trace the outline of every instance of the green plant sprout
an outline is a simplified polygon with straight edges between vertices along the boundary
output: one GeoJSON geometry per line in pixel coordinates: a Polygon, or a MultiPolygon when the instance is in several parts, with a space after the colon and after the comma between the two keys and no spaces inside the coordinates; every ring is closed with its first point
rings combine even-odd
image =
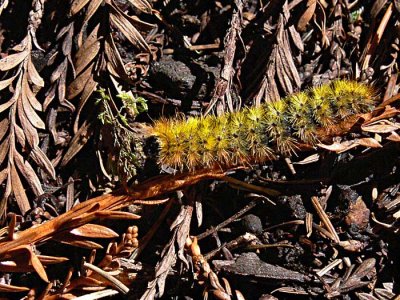
{"type": "Polygon", "coordinates": [[[137,168],[141,165],[143,156],[142,145],[135,135],[133,130],[129,124],[129,119],[134,120],[138,114],[148,111],[148,107],[145,99],[141,97],[135,97],[129,93],[123,92],[117,95],[117,98],[121,99],[122,105],[118,110],[111,96],[107,93],[105,89],[101,88],[97,91],[99,93],[99,97],[95,103],[102,106],[102,112],[98,113],[98,118],[103,125],[106,125],[105,131],[101,133],[101,138],[105,139],[111,135],[113,142],[113,147],[107,153],[107,170],[121,181],[125,182],[137,174],[137,168]]]}

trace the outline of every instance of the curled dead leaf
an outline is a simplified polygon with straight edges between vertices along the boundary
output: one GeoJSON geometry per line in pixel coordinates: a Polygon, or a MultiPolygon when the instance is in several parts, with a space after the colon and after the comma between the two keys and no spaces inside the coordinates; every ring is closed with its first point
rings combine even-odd
{"type": "Polygon", "coordinates": [[[35,111],[31,105],[31,104],[27,98],[27,97],[25,93],[22,93],[22,95],[19,101],[22,101],[22,105],[26,115],[30,123],[35,127],[39,129],[45,129],[45,125],[44,123],[35,111]]]}
{"type": "Polygon", "coordinates": [[[23,287],[11,285],[0,283],[0,292],[8,293],[13,292],[18,293],[22,292],[26,292],[30,290],[29,288],[25,287],[23,287]]]}
{"type": "Polygon", "coordinates": [[[86,224],[77,228],[71,229],[70,233],[78,236],[94,238],[114,238],[119,236],[116,232],[109,228],[101,225],[93,224],[86,224]]]}
{"type": "Polygon", "coordinates": [[[22,148],[25,148],[26,142],[26,138],[24,132],[21,127],[16,124],[14,124],[15,132],[18,143],[20,144],[22,148]]]}
{"type": "Polygon", "coordinates": [[[53,241],[54,240],[60,243],[70,245],[76,247],[88,249],[101,249],[104,247],[98,243],[86,239],[86,238],[73,235],[67,232],[64,232],[53,237],[53,241]]]}
{"type": "Polygon", "coordinates": [[[147,13],[151,13],[152,11],[152,6],[150,1],[144,0],[128,0],[134,7],[143,12],[147,13]]]}
{"type": "Polygon", "coordinates": [[[304,12],[299,19],[297,26],[297,29],[300,31],[304,31],[309,23],[314,14],[316,8],[317,0],[308,0],[306,6],[306,10],[305,8],[304,12]]]}
{"type": "Polygon", "coordinates": [[[17,110],[18,116],[22,126],[26,138],[30,146],[33,148],[39,144],[39,137],[37,131],[31,123],[26,115],[26,114],[23,108],[22,102],[23,101],[19,99],[17,102],[17,110]]]}
{"type": "Polygon", "coordinates": [[[41,183],[38,177],[29,162],[22,157],[16,150],[14,153],[14,160],[18,169],[32,188],[33,191],[36,196],[38,196],[44,193],[41,183]]]}
{"type": "Polygon", "coordinates": [[[0,105],[0,113],[6,110],[7,109],[16,102],[16,98],[14,97],[13,96],[10,100],[0,105]]]}
{"type": "Polygon", "coordinates": [[[32,62],[31,58],[29,58],[28,63],[28,72],[29,78],[32,82],[34,84],[39,87],[44,87],[44,81],[42,77],[39,74],[32,62]]]}
{"type": "Polygon", "coordinates": [[[52,264],[57,264],[65,262],[69,260],[68,258],[64,257],[47,256],[45,255],[37,255],[37,256],[41,263],[45,265],[52,264]]]}
{"type": "Polygon", "coordinates": [[[30,51],[26,50],[21,52],[9,55],[6,57],[0,60],[0,71],[6,71],[11,69],[15,67],[19,64],[28,56],[29,52],[30,51]]]}
{"type": "Polygon", "coordinates": [[[94,62],[87,67],[87,69],[83,72],[68,86],[67,91],[66,98],[69,100],[74,98],[82,92],[85,86],[89,79],[93,77],[93,74],[94,62]]]}
{"type": "Polygon", "coordinates": [[[32,91],[29,85],[27,76],[24,76],[22,83],[22,87],[23,95],[26,94],[26,97],[33,108],[38,111],[42,111],[42,105],[37,99],[35,95],[32,91]]]}
{"type": "Polygon", "coordinates": [[[99,211],[95,213],[96,217],[101,218],[110,219],[129,220],[136,220],[141,218],[141,216],[132,213],[120,211],[104,210],[103,211],[99,211]]]}
{"type": "Polygon", "coordinates": [[[0,173],[0,184],[2,184],[7,177],[8,175],[8,171],[7,169],[3,169],[0,173]]]}
{"type": "Polygon", "coordinates": [[[80,150],[87,142],[89,138],[93,133],[93,127],[91,122],[85,122],[81,127],[76,133],[71,141],[68,149],[63,158],[61,162],[61,166],[65,166],[80,150]]]}
{"type": "Polygon", "coordinates": [[[9,127],[9,122],[8,118],[4,118],[4,119],[0,121],[0,141],[1,141],[7,132],[9,127]]]}
{"type": "Polygon", "coordinates": [[[3,80],[0,81],[0,91],[9,86],[10,86],[13,81],[17,75],[15,75],[7,79],[3,80]]]}
{"type": "Polygon", "coordinates": [[[6,138],[0,145],[0,165],[4,160],[5,158],[8,153],[9,149],[9,138],[6,138]]]}
{"type": "Polygon", "coordinates": [[[85,42],[78,52],[75,57],[75,65],[74,63],[75,69],[77,74],[80,74],[84,69],[98,54],[100,50],[100,40],[98,39],[89,44],[87,43],[90,41],[86,40],[85,42]]]}
{"type": "Polygon", "coordinates": [[[97,25],[86,38],[84,43],[83,44],[79,49],[75,56],[75,64],[74,62],[75,69],[77,74],[81,73],[84,69],[94,58],[98,53],[100,48],[100,39],[102,39],[98,37],[99,25],[97,25]]]}
{"type": "Polygon", "coordinates": [[[11,187],[19,208],[22,214],[25,214],[31,207],[28,198],[26,194],[18,173],[14,165],[12,163],[10,169],[10,175],[12,175],[8,177],[9,181],[11,187]]]}
{"type": "Polygon", "coordinates": [[[14,248],[8,252],[11,257],[15,257],[22,256],[27,259],[30,264],[35,270],[42,280],[46,282],[49,282],[46,272],[43,266],[38,257],[32,250],[29,246],[25,245],[14,248]]]}
{"type": "Polygon", "coordinates": [[[330,145],[320,144],[317,145],[318,147],[331,151],[338,153],[341,153],[347,151],[360,145],[367,147],[376,148],[380,148],[383,146],[373,138],[359,138],[361,139],[356,139],[348,141],[341,142],[336,142],[330,145]]]}
{"type": "Polygon", "coordinates": [[[364,131],[368,132],[377,133],[388,133],[399,129],[400,127],[397,123],[391,122],[388,120],[382,120],[366,125],[362,125],[361,129],[364,131]]]}
{"type": "Polygon", "coordinates": [[[48,174],[51,178],[55,180],[56,178],[56,173],[54,167],[48,158],[39,147],[34,147],[36,148],[33,148],[30,154],[30,156],[38,166],[48,174]]]}
{"type": "Polygon", "coordinates": [[[74,133],[77,133],[79,130],[79,123],[81,112],[83,108],[87,102],[89,98],[95,90],[97,87],[98,83],[94,80],[92,75],[92,77],[90,77],[83,90],[82,95],[81,93],[79,104],[77,110],[76,117],[74,122],[73,129],[74,133]]]}
{"type": "Polygon", "coordinates": [[[110,16],[110,20],[113,25],[118,28],[119,31],[136,47],[141,51],[150,53],[150,49],[148,44],[138,30],[136,29],[134,20],[133,20],[128,16],[121,11],[117,6],[111,4],[110,16]]]}
{"type": "Polygon", "coordinates": [[[396,142],[400,142],[400,135],[393,131],[386,139],[392,141],[396,142]]]}
{"type": "Polygon", "coordinates": [[[127,74],[123,63],[119,53],[116,47],[113,39],[111,35],[106,39],[105,44],[105,52],[107,56],[107,69],[111,74],[112,75],[118,78],[121,78],[128,82],[130,81],[128,74],[127,74]]]}
{"type": "Polygon", "coordinates": [[[84,7],[86,6],[86,4],[91,0],[74,0],[71,5],[69,14],[71,15],[69,16],[73,16],[77,13],[84,7]]]}

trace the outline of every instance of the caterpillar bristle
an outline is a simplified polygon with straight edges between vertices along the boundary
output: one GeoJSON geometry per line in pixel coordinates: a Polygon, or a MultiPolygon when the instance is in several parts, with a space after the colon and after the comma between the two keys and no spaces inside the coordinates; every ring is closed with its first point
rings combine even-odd
{"type": "Polygon", "coordinates": [[[310,108],[314,119],[316,124],[322,127],[324,127],[332,125],[334,121],[332,108],[329,102],[326,100],[319,98],[315,97],[311,97],[310,100],[310,108]]]}
{"type": "Polygon", "coordinates": [[[299,148],[298,147],[297,142],[294,138],[287,136],[281,136],[283,137],[279,137],[276,139],[277,147],[276,145],[277,152],[282,154],[285,156],[290,156],[296,154],[299,148]]]}
{"type": "Polygon", "coordinates": [[[297,152],[299,143],[314,145],[319,141],[315,133],[319,128],[333,125],[354,114],[360,114],[370,111],[373,107],[375,100],[374,90],[369,86],[358,82],[345,80],[338,80],[328,84],[291,95],[278,101],[266,103],[257,107],[249,107],[237,112],[225,114],[221,116],[191,117],[186,120],[179,116],[174,119],[168,119],[162,118],[153,124],[153,134],[158,139],[159,147],[159,163],[172,167],[178,170],[194,170],[200,168],[210,168],[218,165],[222,166],[247,165],[253,163],[259,163],[275,158],[276,154],[291,155],[297,152]]]}

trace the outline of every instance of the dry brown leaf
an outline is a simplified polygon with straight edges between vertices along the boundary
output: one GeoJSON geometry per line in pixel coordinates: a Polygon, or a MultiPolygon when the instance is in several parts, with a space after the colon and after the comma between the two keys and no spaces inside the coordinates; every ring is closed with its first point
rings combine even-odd
{"type": "Polygon", "coordinates": [[[6,293],[15,292],[15,293],[26,292],[30,290],[29,288],[25,287],[23,287],[11,285],[0,283],[0,292],[6,293]]]}
{"type": "MultiPolygon", "coordinates": [[[[375,117],[373,117],[367,120],[363,125],[368,125],[380,120],[387,119],[396,116],[400,114],[400,110],[396,109],[396,108],[389,105],[385,105],[387,106],[384,106],[384,111],[375,117]]],[[[378,107],[375,112],[376,112],[382,109],[382,107],[378,107]]]]}
{"type": "Polygon", "coordinates": [[[21,145],[22,148],[25,148],[26,142],[26,138],[24,132],[21,127],[16,124],[14,124],[15,133],[17,138],[17,142],[21,145]]]}
{"type": "Polygon", "coordinates": [[[39,147],[34,147],[36,148],[33,148],[30,154],[30,156],[38,166],[48,174],[52,179],[56,180],[56,173],[54,167],[48,158],[42,151],[39,147]]]}
{"type": "Polygon", "coordinates": [[[143,12],[150,14],[152,11],[152,7],[151,2],[150,2],[146,0],[128,0],[134,7],[143,12]]]}
{"type": "Polygon", "coordinates": [[[28,56],[29,52],[30,51],[26,50],[21,52],[9,55],[6,57],[0,60],[0,71],[6,71],[11,69],[17,66],[18,65],[28,56]]]}
{"type": "Polygon", "coordinates": [[[35,127],[41,129],[45,129],[45,125],[44,123],[35,111],[31,105],[31,104],[26,95],[26,93],[22,93],[21,98],[18,100],[23,102],[22,103],[22,104],[25,114],[27,117],[30,123],[35,127]]]}
{"type": "Polygon", "coordinates": [[[113,25],[117,27],[120,32],[140,51],[150,53],[150,49],[147,43],[139,32],[136,28],[133,20],[131,19],[122,12],[120,10],[117,6],[111,5],[110,16],[110,20],[113,25]]]}
{"type": "Polygon", "coordinates": [[[73,129],[75,134],[78,131],[79,125],[80,114],[84,106],[89,98],[95,90],[97,87],[98,83],[91,77],[86,84],[80,98],[80,102],[79,103],[76,115],[76,120],[75,118],[73,129]]]}
{"type": "Polygon", "coordinates": [[[9,147],[9,139],[8,137],[1,143],[0,148],[0,164],[2,164],[4,160],[4,159],[8,153],[9,147]]]}
{"type": "MultiPolygon", "coordinates": [[[[32,267],[43,281],[49,282],[46,272],[42,264],[37,256],[28,245],[23,245],[14,248],[8,252],[8,256],[12,258],[16,263],[16,268],[28,268],[32,267]]],[[[5,267],[7,266],[2,266],[5,267]]]]}
{"type": "Polygon", "coordinates": [[[46,282],[49,282],[47,275],[45,271],[44,267],[37,256],[36,255],[29,247],[30,246],[24,246],[24,248],[26,248],[30,256],[30,260],[31,264],[41,279],[46,282]]]}
{"type": "Polygon", "coordinates": [[[31,147],[33,148],[39,144],[39,139],[38,134],[36,130],[29,121],[23,109],[21,100],[20,98],[17,102],[17,108],[18,116],[25,134],[27,140],[31,147]]]}
{"type": "MultiPolygon", "coordinates": [[[[85,15],[85,17],[83,21],[83,25],[84,27],[87,23],[95,13],[103,2],[103,0],[92,0],[89,5],[85,15]]],[[[83,36],[84,32],[85,31],[81,30],[78,35],[77,41],[79,48],[80,49],[82,45],[83,36]]],[[[99,26],[97,25],[95,29],[97,31],[99,26]]],[[[85,40],[85,44],[87,42],[89,37],[85,40]]],[[[96,33],[96,37],[97,39],[97,35],[96,33]]],[[[89,43],[91,43],[90,40],[89,43]]]]}
{"type": "Polygon", "coordinates": [[[292,83],[287,74],[286,71],[289,68],[286,64],[286,68],[284,62],[282,58],[281,51],[278,50],[278,53],[276,59],[276,73],[280,83],[284,91],[289,94],[293,92],[293,87],[292,83]]]}
{"type": "Polygon", "coordinates": [[[53,84],[50,89],[46,92],[46,96],[43,105],[43,110],[46,111],[48,107],[49,104],[54,100],[56,92],[57,86],[58,85],[53,84]]]}
{"type": "Polygon", "coordinates": [[[320,158],[320,155],[317,153],[308,156],[302,160],[301,161],[293,162],[293,164],[298,165],[305,165],[317,162],[320,158]]]}
{"type": "Polygon", "coordinates": [[[18,44],[17,44],[13,47],[11,49],[16,52],[21,52],[25,50],[28,52],[29,52],[29,46],[27,50],[28,43],[29,44],[31,44],[31,37],[32,36],[28,35],[18,44]]]}
{"type": "Polygon", "coordinates": [[[25,178],[28,183],[32,188],[33,191],[36,196],[38,196],[44,193],[43,189],[42,188],[41,183],[35,172],[31,166],[28,161],[24,160],[24,159],[19,153],[15,151],[14,154],[14,160],[17,167],[20,172],[25,178]]]}
{"type": "Polygon", "coordinates": [[[297,30],[296,30],[294,26],[289,26],[289,31],[291,39],[293,42],[293,43],[297,48],[300,52],[304,52],[304,44],[302,40],[301,36],[297,30]]]}
{"type": "Polygon", "coordinates": [[[79,50],[75,57],[75,65],[74,63],[75,69],[77,74],[80,74],[84,69],[98,54],[100,50],[100,41],[101,40],[97,39],[93,41],[90,40],[86,40],[84,44],[79,50]],[[89,44],[90,41],[91,43],[89,44]]]}
{"type": "Polygon", "coordinates": [[[45,255],[37,255],[38,258],[42,264],[46,265],[53,264],[57,264],[65,262],[69,260],[68,258],[64,257],[47,256],[45,255]]]}
{"type": "Polygon", "coordinates": [[[1,171],[0,172],[0,183],[1,185],[8,176],[8,169],[6,168],[1,171]]]}
{"type": "Polygon", "coordinates": [[[347,151],[360,145],[373,148],[380,148],[383,146],[373,138],[359,138],[361,139],[357,139],[343,142],[342,143],[336,142],[330,145],[318,144],[317,146],[324,149],[338,153],[341,153],[347,151]]]}
{"type": "Polygon", "coordinates": [[[381,120],[383,121],[373,123],[368,125],[362,125],[361,128],[363,131],[375,133],[388,133],[399,129],[400,127],[400,126],[394,123],[387,120],[381,120]]]}
{"type": "Polygon", "coordinates": [[[71,5],[69,14],[72,16],[79,12],[90,0],[74,0],[71,5]]]}
{"type": "Polygon", "coordinates": [[[118,51],[114,43],[112,36],[110,36],[106,39],[105,44],[105,52],[107,56],[108,61],[107,64],[107,69],[114,77],[124,79],[125,81],[130,82],[130,80],[127,74],[123,64],[122,60],[118,51]]]}
{"type": "Polygon", "coordinates": [[[57,81],[61,75],[61,74],[66,72],[68,63],[68,59],[66,58],[65,58],[62,63],[61,63],[55,68],[50,77],[50,83],[53,83],[57,81]]]}
{"type": "Polygon", "coordinates": [[[96,217],[103,219],[110,219],[129,220],[135,220],[140,219],[140,216],[132,213],[120,211],[104,210],[103,211],[99,211],[95,213],[96,217]]]}
{"type": "Polygon", "coordinates": [[[73,42],[73,38],[74,30],[73,22],[70,23],[70,24],[66,26],[66,27],[68,31],[66,32],[68,32],[62,43],[62,52],[64,56],[68,57],[70,56],[73,42]]]}
{"type": "Polygon", "coordinates": [[[52,239],[60,243],[67,244],[76,247],[88,249],[104,249],[102,248],[104,247],[97,243],[78,236],[67,233],[63,233],[55,236],[52,239]]]}
{"type": "Polygon", "coordinates": [[[393,132],[385,139],[396,142],[400,142],[400,135],[399,135],[395,132],[393,132]]]}
{"type": "Polygon", "coordinates": [[[373,148],[381,148],[383,147],[376,139],[372,138],[360,138],[362,139],[358,139],[358,142],[361,146],[373,148]]]}
{"type": "MultiPolygon", "coordinates": [[[[80,286],[85,287],[99,287],[104,286],[104,282],[98,280],[94,278],[88,277],[80,277],[73,281],[71,284],[75,288],[80,286]]],[[[67,289],[69,289],[72,287],[68,286],[67,289]]]]}
{"type": "Polygon", "coordinates": [[[9,122],[8,118],[4,118],[4,119],[0,121],[0,141],[1,141],[7,132],[9,127],[9,122]]]}
{"type": "Polygon", "coordinates": [[[10,273],[13,272],[19,272],[24,273],[31,272],[35,272],[35,270],[31,264],[30,266],[29,261],[28,263],[24,257],[23,261],[19,256],[16,263],[16,261],[6,261],[0,262],[0,272],[10,273]]]}
{"type": "Polygon", "coordinates": [[[67,70],[64,71],[66,72],[61,73],[58,84],[58,96],[60,103],[64,105],[68,103],[68,105],[66,106],[71,106],[72,110],[75,107],[71,104],[69,105],[69,102],[65,100],[66,92],[66,82],[67,70]]]}
{"type": "Polygon", "coordinates": [[[114,238],[119,236],[116,232],[107,227],[101,225],[95,224],[86,224],[76,228],[75,228],[70,231],[71,234],[83,237],[92,238],[114,238]]]}
{"type": "Polygon", "coordinates": [[[94,63],[93,63],[88,66],[86,70],[82,73],[68,86],[67,90],[67,94],[66,99],[70,100],[74,98],[81,93],[89,79],[93,77],[93,73],[94,63]]]}
{"type": "Polygon", "coordinates": [[[10,85],[13,81],[17,75],[15,75],[7,79],[3,80],[0,81],[0,91],[9,86],[10,86],[10,85]]]}
{"type": "Polygon", "coordinates": [[[74,23],[72,23],[74,22],[70,23],[63,27],[59,31],[56,37],[56,39],[57,41],[61,39],[71,28],[72,26],[73,28],[74,23]]]}
{"type": "Polygon", "coordinates": [[[295,83],[295,87],[298,88],[301,86],[301,80],[295,64],[293,60],[293,56],[290,49],[290,45],[288,37],[288,33],[285,29],[282,34],[282,40],[280,44],[279,40],[279,36],[278,34],[277,40],[280,47],[278,48],[281,55],[282,61],[284,63],[283,66],[285,68],[286,72],[291,79],[291,83],[295,83]]]}
{"type": "Polygon", "coordinates": [[[42,111],[42,107],[41,103],[37,100],[35,94],[34,94],[29,86],[28,82],[27,77],[24,77],[23,80],[22,85],[23,83],[22,89],[23,87],[23,93],[25,93],[27,98],[34,109],[38,111],[42,111]]]}
{"type": "Polygon", "coordinates": [[[14,97],[13,96],[10,100],[5,103],[1,104],[0,107],[0,113],[6,110],[7,109],[16,102],[16,98],[14,97]]]}
{"type": "Polygon", "coordinates": [[[92,123],[90,122],[84,122],[84,123],[81,127],[76,133],[71,141],[67,151],[64,156],[61,162],[61,166],[65,166],[80,150],[87,142],[89,138],[93,133],[92,123]]]}
{"type": "Polygon", "coordinates": [[[9,0],[5,0],[1,2],[0,7],[0,16],[5,8],[6,9],[9,3],[9,0]]]}
{"type": "Polygon", "coordinates": [[[66,194],[67,200],[66,198],[65,211],[67,212],[71,209],[72,209],[75,196],[75,192],[74,179],[71,177],[69,177],[68,180],[68,185],[66,194]]]}
{"type": "Polygon", "coordinates": [[[10,175],[12,175],[8,177],[10,181],[10,185],[12,186],[12,191],[14,195],[19,208],[22,214],[25,214],[31,207],[23,186],[14,164],[10,164],[10,175]]]}
{"type": "Polygon", "coordinates": [[[29,78],[32,82],[34,84],[39,87],[44,87],[44,81],[37,71],[31,60],[31,58],[28,59],[27,69],[29,77],[29,78]]]}
{"type": "Polygon", "coordinates": [[[316,8],[317,0],[308,0],[307,2],[307,6],[304,12],[301,16],[297,24],[297,29],[302,32],[303,30],[304,32],[306,28],[314,14],[316,8]]]}
{"type": "Polygon", "coordinates": [[[80,54],[79,53],[84,46],[85,48],[85,45],[91,45],[96,41],[101,39],[99,38],[98,37],[98,33],[100,26],[100,24],[97,24],[91,32],[86,38],[84,43],[82,46],[82,39],[83,31],[80,32],[78,36],[78,42],[79,48],[78,52],[75,56],[75,62],[77,58],[77,55],[81,56],[82,55],[84,55],[84,51],[80,54]]]}
{"type": "MultiPolygon", "coordinates": [[[[125,14],[127,19],[129,19],[133,26],[135,26],[136,29],[143,32],[144,31],[149,31],[157,27],[156,26],[156,25],[146,22],[143,21],[136,16],[134,15],[132,16],[125,14]]],[[[122,10],[121,12],[123,13],[122,10]]]]}
{"type": "Polygon", "coordinates": [[[387,2],[387,0],[376,0],[371,9],[371,16],[373,19],[377,18],[377,17],[379,13],[383,8],[387,2]]]}

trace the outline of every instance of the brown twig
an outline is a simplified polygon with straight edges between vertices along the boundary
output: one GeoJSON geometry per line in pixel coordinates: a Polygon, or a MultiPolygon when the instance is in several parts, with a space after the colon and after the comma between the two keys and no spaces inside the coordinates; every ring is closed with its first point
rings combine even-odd
{"type": "Polygon", "coordinates": [[[129,194],[121,190],[110,194],[100,196],[79,204],[64,214],[36,227],[28,229],[17,234],[14,240],[0,243],[0,258],[4,257],[8,251],[22,245],[34,244],[49,239],[57,233],[75,228],[88,223],[96,219],[97,213],[106,210],[114,210],[130,204],[136,199],[147,199],[159,196],[165,194],[206,179],[216,179],[224,176],[224,172],[220,170],[203,170],[195,173],[181,174],[174,176],[167,176],[147,181],[138,186],[129,194]]]}
{"type": "Polygon", "coordinates": [[[334,242],[339,243],[340,241],[340,239],[335,229],[326,213],[323,209],[317,197],[312,197],[312,203],[319,216],[321,220],[324,224],[327,229],[331,234],[331,235],[333,238],[334,242]]]}
{"type": "Polygon", "coordinates": [[[244,214],[253,208],[258,204],[258,201],[253,201],[248,204],[242,209],[238,212],[232,216],[216,226],[200,234],[196,237],[198,241],[214,233],[223,228],[232,222],[236,220],[244,214]]]}

